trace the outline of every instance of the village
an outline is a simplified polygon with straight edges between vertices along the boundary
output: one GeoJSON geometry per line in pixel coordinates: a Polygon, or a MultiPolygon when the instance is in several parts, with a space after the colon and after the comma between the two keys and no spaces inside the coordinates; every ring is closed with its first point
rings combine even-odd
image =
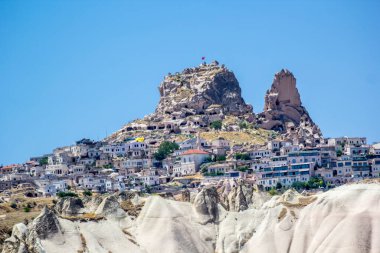
{"type": "Polygon", "coordinates": [[[11,189],[30,188],[34,189],[33,196],[52,197],[62,192],[79,191],[88,191],[96,193],[119,192],[127,190],[146,193],[161,192],[177,192],[186,188],[201,188],[207,185],[217,185],[221,180],[230,179],[243,180],[264,190],[295,188],[308,190],[316,186],[311,183],[312,179],[320,179],[324,182],[317,187],[326,189],[343,184],[380,176],[380,144],[368,145],[365,137],[357,138],[344,137],[338,138],[328,138],[314,147],[306,148],[288,141],[270,140],[264,145],[258,145],[250,151],[238,146],[233,146],[225,139],[219,138],[209,142],[201,138],[199,134],[182,142],[177,143],[167,141],[153,144],[141,137],[118,143],[97,142],[87,139],[83,139],[70,146],[55,148],[52,153],[38,157],[33,157],[28,161],[22,164],[5,165],[0,167],[0,191],[7,194],[11,189]]]}
{"type": "Polygon", "coordinates": [[[380,176],[380,143],[369,145],[366,137],[352,137],[324,138],[320,129],[313,121],[302,103],[296,84],[296,79],[290,70],[283,69],[275,74],[272,85],[265,95],[264,111],[258,114],[254,113],[251,105],[245,103],[241,95],[241,90],[234,73],[225,66],[214,61],[209,64],[204,62],[197,67],[187,68],[174,74],[169,73],[159,85],[160,99],[155,112],[140,119],[132,121],[100,142],[84,138],[73,145],[56,148],[49,154],[31,158],[23,164],[0,165],[0,192],[9,197],[13,189],[27,188],[30,196],[51,197],[67,192],[106,193],[129,191],[144,193],[173,194],[188,189],[196,191],[205,186],[216,185],[226,179],[241,180],[264,191],[283,191],[289,188],[300,190],[328,189],[344,184],[380,176]]]}

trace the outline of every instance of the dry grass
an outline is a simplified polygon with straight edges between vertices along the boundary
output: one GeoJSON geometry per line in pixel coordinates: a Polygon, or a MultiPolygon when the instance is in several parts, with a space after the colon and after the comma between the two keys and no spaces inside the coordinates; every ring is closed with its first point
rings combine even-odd
{"type": "Polygon", "coordinates": [[[97,222],[95,221],[103,220],[104,218],[104,216],[97,215],[94,213],[86,213],[81,215],[75,216],[60,216],[60,218],[72,221],[79,221],[84,222],[93,221],[97,222]]]}
{"type": "Polygon", "coordinates": [[[314,202],[314,201],[318,198],[314,196],[310,196],[308,197],[301,197],[298,199],[298,203],[282,202],[281,202],[284,206],[288,207],[292,207],[301,208],[306,206],[314,202]]]}
{"type": "Polygon", "coordinates": [[[271,133],[271,131],[269,131],[261,129],[256,130],[254,129],[248,129],[250,130],[240,131],[217,131],[203,132],[200,134],[202,139],[203,138],[208,141],[212,141],[217,139],[219,138],[223,138],[227,140],[232,144],[239,145],[249,145],[256,144],[263,145],[268,139],[271,133]]]}
{"type": "Polygon", "coordinates": [[[131,201],[132,200],[125,200],[120,203],[121,208],[131,216],[137,217],[141,211],[141,210],[144,205],[145,204],[140,204],[135,206],[131,201]]]}

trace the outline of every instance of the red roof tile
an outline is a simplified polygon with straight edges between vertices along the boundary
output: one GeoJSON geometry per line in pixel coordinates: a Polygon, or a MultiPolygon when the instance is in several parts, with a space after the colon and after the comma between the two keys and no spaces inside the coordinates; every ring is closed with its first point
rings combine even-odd
{"type": "Polygon", "coordinates": [[[182,155],[198,154],[210,154],[202,150],[195,149],[191,149],[189,150],[188,150],[181,154],[182,155]]]}

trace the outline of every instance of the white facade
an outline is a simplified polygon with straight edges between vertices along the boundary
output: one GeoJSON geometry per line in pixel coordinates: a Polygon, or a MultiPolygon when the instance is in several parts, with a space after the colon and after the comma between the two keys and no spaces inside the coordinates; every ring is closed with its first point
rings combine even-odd
{"type": "Polygon", "coordinates": [[[57,164],[55,165],[47,165],[46,170],[46,174],[53,174],[59,176],[63,176],[68,174],[69,170],[67,165],[65,164],[57,164]]]}

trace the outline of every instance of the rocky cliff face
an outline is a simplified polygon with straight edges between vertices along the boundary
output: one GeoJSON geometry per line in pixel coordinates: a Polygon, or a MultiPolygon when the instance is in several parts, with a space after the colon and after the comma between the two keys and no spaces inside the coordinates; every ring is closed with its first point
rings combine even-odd
{"type": "Polygon", "coordinates": [[[258,115],[258,122],[259,126],[266,129],[279,131],[284,134],[289,139],[295,139],[306,145],[313,145],[319,142],[322,137],[322,133],[316,124],[313,122],[306,109],[302,104],[298,90],[296,86],[296,80],[293,74],[288,70],[282,70],[275,74],[274,80],[270,90],[268,90],[265,99],[264,111],[258,115]]]}
{"type": "Polygon", "coordinates": [[[159,86],[160,100],[154,115],[156,119],[160,119],[169,118],[173,119],[184,118],[191,115],[234,115],[239,116],[252,113],[252,106],[246,104],[241,95],[241,90],[238,82],[234,74],[224,66],[220,66],[216,61],[210,64],[203,64],[198,67],[185,69],[181,73],[171,74],[167,75],[159,86]]]}

